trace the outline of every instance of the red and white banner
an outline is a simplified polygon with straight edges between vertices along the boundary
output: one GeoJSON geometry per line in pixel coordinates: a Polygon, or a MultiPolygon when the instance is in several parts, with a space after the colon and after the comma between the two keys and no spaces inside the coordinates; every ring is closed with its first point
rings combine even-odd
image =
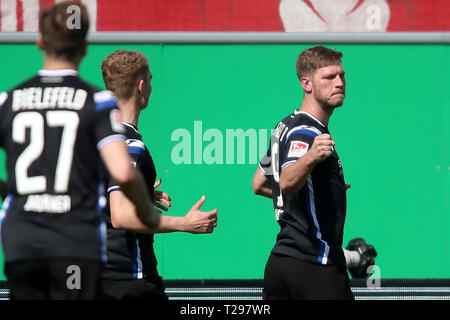
{"type": "MultiPolygon", "coordinates": [[[[118,0],[78,0],[87,6],[91,20],[91,31],[250,31],[309,32],[383,32],[406,31],[416,32],[439,31],[450,31],[450,0],[282,0],[132,0],[128,1],[118,0]]],[[[7,32],[23,31],[28,32],[38,32],[40,10],[61,0],[0,0],[0,31],[7,32]]]]}

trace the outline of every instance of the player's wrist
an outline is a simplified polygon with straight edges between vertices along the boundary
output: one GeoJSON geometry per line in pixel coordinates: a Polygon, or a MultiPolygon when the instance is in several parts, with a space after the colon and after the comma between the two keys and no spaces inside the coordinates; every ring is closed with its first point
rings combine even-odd
{"type": "Polygon", "coordinates": [[[181,232],[188,232],[190,231],[189,228],[188,220],[186,216],[181,216],[183,217],[174,217],[174,222],[175,230],[181,232]]]}
{"type": "Polygon", "coordinates": [[[313,169],[318,162],[320,162],[320,159],[315,158],[312,151],[310,150],[301,158],[303,159],[303,163],[306,167],[308,170],[308,171],[313,169]]]}

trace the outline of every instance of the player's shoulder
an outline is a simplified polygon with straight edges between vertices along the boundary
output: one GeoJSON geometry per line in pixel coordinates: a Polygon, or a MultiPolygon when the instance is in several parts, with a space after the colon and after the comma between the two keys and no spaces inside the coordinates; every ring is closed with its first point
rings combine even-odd
{"type": "Polygon", "coordinates": [[[141,135],[138,131],[136,127],[135,127],[131,124],[126,122],[122,122],[122,124],[125,130],[124,134],[125,136],[125,143],[127,146],[129,153],[134,154],[140,156],[145,156],[146,152],[146,147],[142,139],[141,135]]]}
{"type": "Polygon", "coordinates": [[[146,153],[146,148],[144,143],[141,139],[135,138],[131,138],[127,137],[125,141],[128,151],[131,154],[142,157],[145,157],[146,153]]]}
{"type": "Polygon", "coordinates": [[[1,110],[2,106],[6,104],[8,99],[11,99],[15,90],[20,90],[25,88],[34,86],[39,82],[38,77],[37,75],[30,77],[16,85],[10,89],[2,92],[0,92],[0,108],[1,110]]]}
{"type": "Polygon", "coordinates": [[[308,113],[300,110],[295,110],[294,112],[283,119],[285,128],[281,137],[280,141],[286,144],[293,139],[296,141],[298,140],[305,141],[309,143],[313,141],[315,137],[321,135],[326,132],[326,128],[319,120],[308,113]]]}
{"type": "Polygon", "coordinates": [[[295,133],[302,133],[308,135],[315,136],[320,135],[327,132],[326,126],[322,124],[320,120],[305,111],[296,110],[289,116],[288,125],[287,123],[288,131],[288,135],[295,133]]]}
{"type": "Polygon", "coordinates": [[[10,94],[14,91],[20,89],[22,89],[35,86],[39,83],[39,77],[36,75],[34,75],[22,81],[21,82],[5,92],[9,94],[10,94]]]}
{"type": "Polygon", "coordinates": [[[88,94],[92,99],[95,111],[101,111],[105,109],[110,109],[117,106],[117,99],[112,91],[102,89],[78,77],[75,77],[69,80],[74,81],[73,85],[80,89],[86,90],[88,94]]]}
{"type": "Polygon", "coordinates": [[[116,96],[111,91],[107,90],[97,90],[93,92],[93,99],[95,110],[96,111],[101,111],[105,109],[110,109],[118,106],[118,102],[116,96]]]}
{"type": "Polygon", "coordinates": [[[124,134],[127,139],[141,140],[142,142],[142,137],[136,127],[131,124],[124,121],[122,121],[121,124],[123,125],[124,129],[124,134]]]}

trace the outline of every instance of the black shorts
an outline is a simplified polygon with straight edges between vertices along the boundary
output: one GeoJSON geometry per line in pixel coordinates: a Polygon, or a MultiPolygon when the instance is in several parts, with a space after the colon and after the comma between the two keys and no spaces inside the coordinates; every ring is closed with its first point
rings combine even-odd
{"type": "Polygon", "coordinates": [[[335,266],[326,266],[303,261],[289,257],[279,255],[272,253],[267,262],[264,275],[263,287],[263,300],[298,300],[302,299],[311,300],[354,300],[347,271],[343,268],[335,266]]]}
{"type": "Polygon", "coordinates": [[[168,296],[164,293],[164,288],[161,283],[158,285],[144,279],[116,280],[102,279],[101,282],[102,299],[107,300],[168,300],[168,296]]]}
{"type": "Polygon", "coordinates": [[[5,262],[5,273],[10,291],[10,300],[92,300],[100,298],[100,289],[99,285],[101,266],[100,261],[87,260],[76,258],[51,258],[47,259],[40,259],[9,262],[5,262]]]}

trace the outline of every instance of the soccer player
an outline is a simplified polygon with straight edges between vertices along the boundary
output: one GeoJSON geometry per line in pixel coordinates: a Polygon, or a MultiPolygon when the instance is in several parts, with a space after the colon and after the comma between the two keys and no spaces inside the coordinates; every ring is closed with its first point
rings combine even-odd
{"type": "MultiPolygon", "coordinates": [[[[180,231],[194,233],[211,233],[217,225],[217,209],[205,212],[199,210],[205,201],[204,195],[184,217],[161,215],[159,226],[150,228],[142,223],[137,219],[134,206],[125,196],[113,179],[108,186],[109,204],[106,208],[106,217],[108,228],[108,260],[102,275],[102,288],[105,299],[121,300],[126,299],[167,299],[162,281],[157,270],[157,261],[153,248],[153,233],[162,233],[180,231]]],[[[133,160],[134,165],[141,170],[149,187],[154,186],[148,190],[143,191],[151,196],[157,206],[166,211],[171,205],[171,198],[165,193],[154,189],[161,183],[160,179],[155,183],[157,174],[153,160],[138,130],[138,123],[141,112],[147,107],[152,89],[151,83],[152,75],[149,68],[148,60],[143,53],[137,51],[117,50],[103,60],[102,67],[102,73],[106,88],[114,92],[118,99],[124,125],[126,129],[126,143],[133,160]]]]}
{"type": "Polygon", "coordinates": [[[131,160],[124,143],[124,131],[114,95],[110,92],[97,89],[78,77],[78,67],[86,52],[86,36],[89,26],[88,15],[85,6],[75,1],[65,1],[43,11],[40,20],[40,34],[36,43],[44,52],[43,69],[35,76],[6,93],[0,94],[0,147],[4,148],[7,155],[8,195],[3,204],[2,216],[1,237],[5,260],[5,272],[10,290],[10,299],[95,299],[99,297],[100,272],[102,263],[106,257],[105,224],[101,211],[104,201],[101,172],[101,159],[127,196],[135,202],[140,219],[145,225],[156,226],[159,222],[159,215],[153,208],[150,197],[140,191],[146,186],[142,176],[131,164],[131,160]],[[75,5],[78,9],[80,25],[71,29],[67,21],[75,5]]]}
{"type": "Polygon", "coordinates": [[[346,270],[346,262],[342,248],[343,230],[346,213],[346,186],[341,162],[335,148],[336,143],[332,138],[328,128],[330,118],[335,109],[344,103],[346,85],[345,74],[341,61],[343,54],[320,45],[300,52],[296,63],[297,73],[304,94],[301,107],[280,121],[276,126],[271,137],[271,144],[254,175],[253,188],[255,193],[273,199],[276,219],[281,227],[265,268],[263,299],[353,299],[346,270]]]}

